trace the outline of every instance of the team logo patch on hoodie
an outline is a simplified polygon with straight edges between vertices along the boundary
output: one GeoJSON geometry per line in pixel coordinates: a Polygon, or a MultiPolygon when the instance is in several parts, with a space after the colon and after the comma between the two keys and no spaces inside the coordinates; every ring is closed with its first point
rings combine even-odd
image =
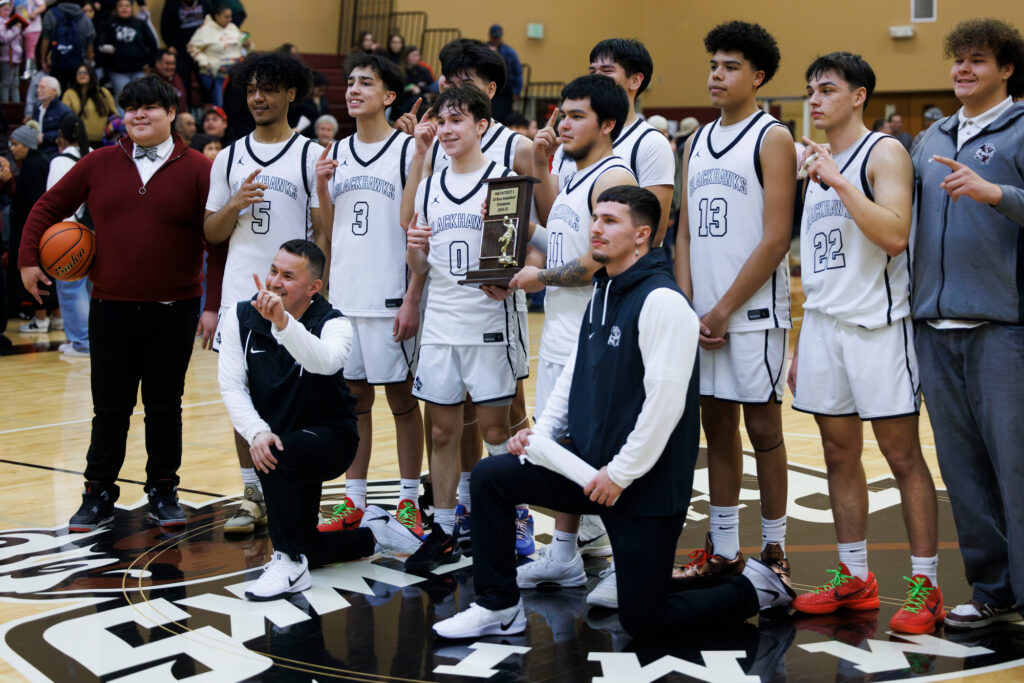
{"type": "Polygon", "coordinates": [[[613,347],[618,347],[620,343],[621,337],[621,330],[617,325],[613,325],[609,336],[607,344],[613,347]]]}
{"type": "Polygon", "coordinates": [[[990,143],[984,143],[979,146],[974,155],[981,163],[986,164],[988,163],[994,155],[996,150],[990,143]]]}

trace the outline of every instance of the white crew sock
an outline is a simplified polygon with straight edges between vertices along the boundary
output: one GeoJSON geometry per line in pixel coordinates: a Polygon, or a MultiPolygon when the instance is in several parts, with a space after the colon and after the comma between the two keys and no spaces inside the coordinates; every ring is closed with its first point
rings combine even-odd
{"type": "Polygon", "coordinates": [[[577,543],[577,534],[560,531],[556,529],[553,535],[553,539],[549,549],[552,558],[560,562],[567,563],[571,562],[575,557],[578,552],[577,543]]]}
{"type": "Polygon", "coordinates": [[[465,506],[467,512],[471,510],[470,478],[472,474],[469,472],[461,472],[460,475],[457,493],[458,497],[458,502],[465,506]]]}
{"type": "Polygon", "coordinates": [[[938,554],[928,557],[911,556],[912,565],[911,576],[918,575],[922,575],[928,578],[933,586],[938,587],[937,576],[938,554]]]}
{"type": "Polygon", "coordinates": [[[739,551],[739,506],[720,506],[710,505],[710,535],[714,553],[728,560],[734,559],[739,551]]]}
{"type": "Polygon", "coordinates": [[[761,550],[763,551],[769,543],[777,543],[785,555],[785,539],[787,527],[787,517],[783,515],[780,519],[770,520],[761,517],[762,529],[762,543],[761,550]]]}
{"type": "Polygon", "coordinates": [[[452,535],[455,523],[456,515],[454,508],[446,509],[435,508],[434,515],[434,524],[440,527],[445,534],[452,535]]]}
{"type": "Polygon", "coordinates": [[[400,481],[400,485],[399,502],[406,499],[410,499],[418,506],[418,502],[420,482],[419,479],[408,479],[402,478],[400,481]]]}
{"type": "Polygon", "coordinates": [[[244,486],[254,486],[260,493],[262,496],[262,486],[255,468],[246,468],[240,468],[242,481],[244,486]]]}
{"type": "Polygon", "coordinates": [[[489,456],[492,456],[508,452],[504,441],[503,442],[496,444],[489,443],[485,441],[484,444],[487,452],[489,456]]]}
{"type": "Polygon", "coordinates": [[[837,543],[840,563],[845,564],[851,575],[862,580],[867,580],[869,572],[866,545],[866,540],[852,543],[837,543]]]}
{"type": "Polygon", "coordinates": [[[346,479],[345,490],[345,494],[352,502],[355,507],[365,510],[366,506],[367,486],[367,479],[346,479]]]}

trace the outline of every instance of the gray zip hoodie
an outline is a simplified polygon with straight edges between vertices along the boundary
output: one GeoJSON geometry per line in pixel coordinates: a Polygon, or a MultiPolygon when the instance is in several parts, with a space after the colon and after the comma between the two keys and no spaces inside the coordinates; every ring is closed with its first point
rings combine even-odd
{"type": "Polygon", "coordinates": [[[954,319],[1019,324],[1024,322],[1024,152],[1024,102],[1017,102],[976,136],[967,141],[958,152],[956,148],[959,120],[956,114],[933,124],[912,151],[917,187],[917,223],[914,238],[912,270],[912,315],[915,320],[954,319]],[[1003,198],[997,206],[988,206],[967,197],[954,201],[941,186],[943,179],[952,172],[948,167],[932,160],[933,155],[949,157],[969,167],[984,179],[1002,186],[1003,198]]]}

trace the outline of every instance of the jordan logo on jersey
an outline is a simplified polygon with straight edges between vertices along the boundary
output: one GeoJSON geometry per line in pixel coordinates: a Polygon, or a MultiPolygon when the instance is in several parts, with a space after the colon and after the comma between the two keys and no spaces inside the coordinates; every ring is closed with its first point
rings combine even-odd
{"type": "Polygon", "coordinates": [[[348,158],[343,156],[340,165],[341,166],[347,166],[348,164],[348,158]]]}
{"type": "Polygon", "coordinates": [[[435,195],[430,203],[431,205],[435,204],[439,204],[439,196],[435,195]]]}
{"type": "Polygon", "coordinates": [[[244,160],[244,156],[240,156],[237,163],[239,165],[243,165],[244,160]]]}

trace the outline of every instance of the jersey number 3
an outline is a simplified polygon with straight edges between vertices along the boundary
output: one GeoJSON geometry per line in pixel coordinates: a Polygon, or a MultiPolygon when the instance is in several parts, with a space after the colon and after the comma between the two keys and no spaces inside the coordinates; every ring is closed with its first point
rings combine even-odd
{"type": "Polygon", "coordinates": [[[359,201],[355,203],[353,208],[355,220],[351,223],[351,229],[353,234],[359,236],[367,234],[368,230],[368,216],[369,206],[367,202],[363,201],[359,201]]]}
{"type": "Polygon", "coordinates": [[[838,228],[829,232],[827,236],[823,233],[816,233],[813,238],[814,250],[814,272],[820,272],[830,269],[839,269],[845,267],[845,256],[842,252],[843,245],[842,234],[838,228]]]}
{"type": "Polygon", "coordinates": [[[727,203],[725,199],[718,197],[716,198],[702,198],[698,205],[700,221],[698,235],[720,237],[727,234],[727,203]]]}

